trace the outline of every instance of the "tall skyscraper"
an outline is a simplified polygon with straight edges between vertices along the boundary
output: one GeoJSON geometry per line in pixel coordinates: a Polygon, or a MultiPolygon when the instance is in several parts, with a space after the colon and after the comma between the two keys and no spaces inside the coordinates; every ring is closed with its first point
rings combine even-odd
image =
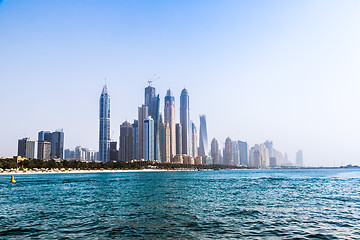
{"type": "Polygon", "coordinates": [[[169,89],[165,98],[164,115],[164,122],[169,124],[170,128],[170,154],[172,158],[176,153],[176,138],[175,119],[175,99],[171,92],[171,90],[169,89]]]}
{"type": "Polygon", "coordinates": [[[154,160],[154,123],[153,119],[149,116],[143,120],[143,156],[144,160],[154,160]]]}
{"type": "Polygon", "coordinates": [[[99,105],[100,105],[99,110],[99,121],[100,119],[99,128],[99,160],[105,162],[109,161],[110,157],[110,103],[110,95],[108,89],[106,85],[104,85],[100,98],[99,105]]]}
{"type": "Polygon", "coordinates": [[[160,115],[159,113],[160,103],[160,99],[159,95],[158,95],[151,98],[148,107],[148,115],[151,116],[154,122],[154,145],[153,143],[154,149],[154,156],[155,160],[158,160],[160,157],[159,137],[159,119],[160,115]]]}
{"type": "Polygon", "coordinates": [[[152,98],[154,98],[156,94],[155,88],[150,85],[152,83],[150,82],[148,87],[145,88],[145,105],[148,105],[149,106],[152,100],[152,98]]]}
{"type": "Polygon", "coordinates": [[[200,115],[200,126],[199,143],[199,156],[204,156],[208,155],[208,144],[207,131],[206,120],[206,116],[204,115],[200,115]]]}
{"type": "Polygon", "coordinates": [[[182,152],[182,127],[180,123],[177,123],[176,126],[176,155],[180,154],[181,156],[182,152]]]}
{"type": "Polygon", "coordinates": [[[181,93],[180,100],[180,121],[182,128],[182,153],[188,155],[191,153],[190,148],[191,144],[190,139],[191,132],[190,120],[189,95],[187,89],[184,88],[181,93]]]}
{"type": "Polygon", "coordinates": [[[197,130],[195,125],[191,120],[192,132],[192,153],[194,158],[196,158],[198,155],[198,151],[197,134],[197,130]]]}
{"type": "Polygon", "coordinates": [[[268,150],[269,152],[269,157],[274,157],[273,150],[273,142],[268,140],[264,143],[264,144],[268,150]]]}
{"type": "Polygon", "coordinates": [[[299,167],[303,166],[303,154],[302,150],[298,150],[298,152],[296,154],[296,166],[301,166],[299,167]]]}
{"type": "Polygon", "coordinates": [[[138,120],[134,120],[134,123],[132,124],[133,130],[133,155],[132,159],[136,159],[136,160],[140,159],[138,157],[138,120]]]}
{"type": "Polygon", "coordinates": [[[249,165],[248,160],[248,147],[247,142],[238,141],[240,157],[240,165],[244,165],[248,166],[249,165]]]}
{"type": "Polygon", "coordinates": [[[211,142],[211,156],[213,160],[213,163],[216,164],[220,164],[219,153],[219,149],[218,142],[214,137],[211,142]]]}
{"type": "Polygon", "coordinates": [[[159,131],[160,141],[160,148],[161,162],[165,163],[165,162],[169,163],[171,161],[170,150],[170,128],[168,123],[160,123],[160,128],[159,126],[160,133],[159,131]]]}
{"type": "Polygon", "coordinates": [[[54,158],[63,159],[64,145],[64,134],[62,130],[56,130],[56,131],[51,133],[51,158],[54,158]]]}
{"type": "Polygon", "coordinates": [[[125,121],[121,126],[120,124],[120,146],[119,153],[120,151],[120,156],[119,160],[121,161],[128,162],[133,159],[133,127],[129,122],[125,121]]]}
{"type": "Polygon", "coordinates": [[[34,158],[35,146],[35,140],[32,140],[29,138],[18,139],[18,156],[19,156],[30,159],[30,158],[32,159],[34,158]]]}
{"type": "Polygon", "coordinates": [[[142,106],[138,108],[138,156],[139,160],[144,158],[143,154],[143,146],[144,142],[143,135],[144,131],[143,127],[144,119],[146,119],[148,116],[148,106],[146,105],[142,105],[142,106]]]}
{"type": "Polygon", "coordinates": [[[47,160],[51,159],[51,142],[45,141],[38,141],[38,147],[37,158],[41,160],[47,160]]]}
{"type": "Polygon", "coordinates": [[[240,165],[240,155],[239,146],[237,142],[238,141],[234,141],[232,142],[233,150],[233,163],[235,166],[240,165]]]}
{"type": "Polygon", "coordinates": [[[233,161],[233,148],[231,139],[228,137],[225,142],[224,157],[224,165],[229,165],[229,166],[234,164],[233,161]]]}

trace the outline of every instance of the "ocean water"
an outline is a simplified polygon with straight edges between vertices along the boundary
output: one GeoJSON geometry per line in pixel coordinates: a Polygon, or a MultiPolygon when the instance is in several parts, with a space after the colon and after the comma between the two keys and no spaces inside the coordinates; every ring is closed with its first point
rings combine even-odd
{"type": "Polygon", "coordinates": [[[360,171],[355,169],[333,169],[327,170],[252,170],[157,172],[107,173],[15,175],[16,183],[10,185],[10,175],[0,175],[0,239],[360,239],[360,171]]]}

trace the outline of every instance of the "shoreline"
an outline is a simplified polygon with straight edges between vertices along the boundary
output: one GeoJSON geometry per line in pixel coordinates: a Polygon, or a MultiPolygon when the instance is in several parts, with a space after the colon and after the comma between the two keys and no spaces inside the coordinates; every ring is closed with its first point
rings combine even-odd
{"type": "MultiPolygon", "coordinates": [[[[37,174],[53,174],[74,173],[116,173],[121,172],[125,173],[130,172],[155,172],[184,171],[197,171],[199,170],[187,169],[181,169],[177,170],[171,169],[143,169],[139,170],[62,170],[64,171],[58,170],[39,171],[35,171],[29,170],[25,172],[23,171],[15,171],[17,170],[0,172],[0,176],[3,175],[18,175],[37,174]]],[[[210,170],[200,170],[203,171],[212,171],[212,169],[210,170]]]]}

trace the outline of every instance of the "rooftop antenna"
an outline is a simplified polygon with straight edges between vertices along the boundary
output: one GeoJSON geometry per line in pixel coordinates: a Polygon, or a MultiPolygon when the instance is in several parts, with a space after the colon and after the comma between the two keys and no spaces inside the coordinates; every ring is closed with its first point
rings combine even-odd
{"type": "Polygon", "coordinates": [[[156,77],[156,73],[154,73],[152,77],[147,81],[150,87],[152,83],[152,82],[156,80],[160,79],[160,77],[156,77]]]}
{"type": "Polygon", "coordinates": [[[105,85],[107,85],[107,80],[105,76],[105,85]]]}

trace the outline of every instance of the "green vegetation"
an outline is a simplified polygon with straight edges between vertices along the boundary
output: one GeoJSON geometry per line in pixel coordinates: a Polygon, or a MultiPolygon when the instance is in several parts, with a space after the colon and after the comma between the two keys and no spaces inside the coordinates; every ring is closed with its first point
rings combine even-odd
{"type": "Polygon", "coordinates": [[[193,165],[174,163],[160,163],[153,161],[142,161],[129,163],[125,162],[93,162],[73,161],[63,160],[59,161],[51,160],[46,161],[37,159],[33,159],[25,160],[21,162],[17,163],[15,159],[2,159],[0,162],[0,168],[5,169],[17,168],[24,169],[32,169],[36,168],[39,169],[43,168],[52,169],[66,169],[73,168],[71,169],[92,170],[101,170],[105,169],[110,170],[128,170],[151,169],[167,169],[171,170],[176,169],[214,169],[218,168],[219,169],[240,168],[240,167],[217,165],[193,165]]]}

